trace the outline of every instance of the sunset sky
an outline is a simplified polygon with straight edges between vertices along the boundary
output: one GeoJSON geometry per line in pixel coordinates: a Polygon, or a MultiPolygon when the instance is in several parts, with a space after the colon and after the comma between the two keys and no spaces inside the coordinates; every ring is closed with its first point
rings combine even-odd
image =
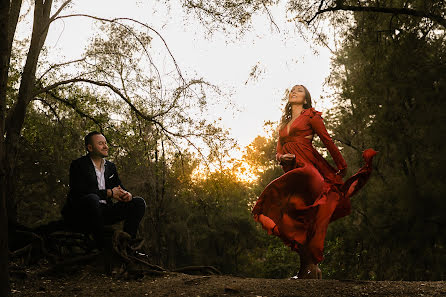
{"type": "MultiPolygon", "coordinates": [[[[274,19],[280,29],[280,33],[273,27],[265,13],[255,16],[253,20],[253,29],[238,40],[231,34],[227,36],[219,32],[208,38],[202,25],[191,15],[187,16],[180,4],[169,2],[170,11],[162,1],[132,1],[100,0],[92,1],[77,0],[60,15],[72,13],[84,13],[106,18],[121,17],[134,18],[155,28],[162,34],[184,74],[190,77],[201,77],[218,86],[224,91],[231,93],[230,99],[238,110],[225,109],[226,101],[212,106],[212,117],[221,117],[224,125],[242,148],[250,143],[255,137],[263,132],[263,123],[270,120],[277,121],[281,114],[282,98],[286,88],[290,88],[295,84],[305,84],[313,97],[313,103],[317,109],[323,111],[330,107],[329,92],[328,87],[323,87],[324,79],[328,76],[330,67],[330,50],[321,47],[317,48],[320,54],[315,55],[308,44],[293,30],[294,24],[287,21],[285,7],[278,7],[271,10],[274,19]],[[257,64],[260,70],[258,79],[247,81],[252,68],[257,64]],[[321,99],[321,95],[328,96],[325,100],[321,99]]],[[[79,57],[87,44],[89,39],[99,27],[94,22],[84,18],[70,18],[52,23],[46,44],[55,63],[79,57]]],[[[168,56],[159,39],[155,38],[152,43],[153,52],[159,52],[156,62],[161,65],[168,56]]]]}

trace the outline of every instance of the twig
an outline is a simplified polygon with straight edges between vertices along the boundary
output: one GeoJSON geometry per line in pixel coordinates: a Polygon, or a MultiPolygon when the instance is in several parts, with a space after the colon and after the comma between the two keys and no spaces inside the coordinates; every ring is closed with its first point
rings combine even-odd
{"type": "Polygon", "coordinates": [[[280,33],[280,30],[278,26],[274,20],[271,13],[270,12],[268,8],[265,3],[265,1],[262,1],[262,5],[263,5],[266,11],[271,22],[276,28],[279,33],[280,33]]]}

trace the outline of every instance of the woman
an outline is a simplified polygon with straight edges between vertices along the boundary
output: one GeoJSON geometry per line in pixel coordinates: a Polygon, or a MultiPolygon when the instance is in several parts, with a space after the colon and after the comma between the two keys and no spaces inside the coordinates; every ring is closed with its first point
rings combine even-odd
{"type": "Polygon", "coordinates": [[[372,158],[377,152],[372,149],[363,150],[363,157],[366,163],[359,171],[344,182],[342,178],[345,176],[347,165],[340,152],[333,142],[326,129],[320,112],[311,107],[311,97],[307,89],[302,85],[296,85],[291,90],[279,128],[279,137],[276,158],[280,163],[285,173],[273,181],[264,189],[252,211],[254,218],[269,234],[273,234],[281,238],[285,244],[289,246],[300,255],[300,266],[298,278],[322,278],[318,263],[323,260],[323,246],[327,228],[329,223],[350,213],[350,197],[358,191],[365,184],[369,177],[372,169],[372,158]],[[330,165],[317,151],[312,145],[312,140],[314,132],[318,135],[330,153],[336,165],[337,170],[330,165]]]}

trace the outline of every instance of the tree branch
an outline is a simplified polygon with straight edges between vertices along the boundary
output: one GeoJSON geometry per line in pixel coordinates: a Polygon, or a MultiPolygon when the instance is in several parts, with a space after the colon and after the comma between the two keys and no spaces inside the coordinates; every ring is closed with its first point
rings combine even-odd
{"type": "Polygon", "coordinates": [[[155,33],[161,40],[165,46],[172,60],[179,75],[183,82],[185,81],[182,75],[180,68],[168,46],[166,41],[159,32],[152,27],[135,19],[122,17],[123,18],[117,18],[109,19],[98,17],[93,16],[85,14],[71,14],[69,15],[59,16],[54,19],[54,20],[72,17],[85,17],[90,18],[101,21],[115,23],[124,26],[126,26],[121,23],[118,22],[122,20],[133,22],[142,26],[155,33]]]}
{"type": "Polygon", "coordinates": [[[306,21],[308,25],[319,15],[327,12],[342,11],[352,11],[373,12],[399,14],[409,15],[419,17],[425,17],[435,21],[441,25],[446,28],[446,19],[440,15],[424,11],[403,7],[404,8],[390,7],[386,7],[364,6],[357,6],[338,4],[332,7],[321,9],[322,3],[324,1],[321,1],[321,5],[319,6],[318,10],[312,18],[306,21]]]}
{"type": "MultiPolygon", "coordinates": [[[[168,135],[182,138],[186,140],[188,144],[195,148],[202,157],[208,167],[209,166],[203,155],[201,150],[188,138],[192,136],[198,137],[209,136],[205,134],[181,134],[170,131],[159,121],[155,118],[159,115],[149,116],[143,113],[133,105],[127,97],[122,94],[119,89],[112,85],[106,82],[90,80],[91,79],[75,78],[69,80],[61,81],[41,89],[35,92],[34,96],[44,93],[48,93],[56,99],[68,105],[69,103],[69,101],[59,98],[54,94],[50,91],[62,85],[78,82],[84,82],[92,84],[109,88],[128,104],[133,112],[143,119],[153,123],[159,127],[169,139],[168,135]]],[[[83,116],[89,118],[95,122],[102,130],[102,127],[99,122],[90,116],[89,116],[78,109],[77,110],[75,105],[69,105],[70,106],[83,116]]]]}
{"type": "Polygon", "coordinates": [[[280,33],[280,30],[278,26],[274,20],[271,13],[270,12],[264,1],[262,1],[262,4],[266,11],[271,22],[276,28],[279,33],[280,33]]]}
{"type": "Polygon", "coordinates": [[[55,19],[60,13],[71,1],[72,0],[68,0],[64,2],[54,14],[50,17],[48,25],[54,20],[55,20],[55,19]]]}
{"type": "Polygon", "coordinates": [[[111,90],[127,103],[130,107],[132,111],[134,111],[137,115],[146,120],[153,122],[153,116],[149,116],[143,113],[138,109],[134,105],[118,88],[114,86],[109,83],[102,81],[97,81],[89,79],[81,78],[72,78],[74,79],[63,80],[41,89],[36,91],[32,96],[36,96],[42,93],[45,93],[58,87],[64,85],[72,83],[80,82],[84,82],[99,86],[107,87],[111,90]]]}
{"type": "Polygon", "coordinates": [[[82,58],[70,61],[64,62],[65,63],[54,64],[49,67],[37,80],[38,81],[39,81],[49,72],[53,69],[67,65],[79,62],[81,62],[86,60],[86,57],[85,57],[83,58],[82,58]]]}
{"type": "Polygon", "coordinates": [[[49,91],[45,92],[48,94],[54,99],[60,102],[69,107],[70,107],[77,113],[81,116],[85,118],[87,118],[93,121],[99,128],[101,133],[103,132],[103,128],[100,122],[92,116],[89,115],[84,112],[77,107],[76,104],[73,103],[66,99],[62,98],[58,96],[53,92],[49,91]]]}
{"type": "MultiPolygon", "coordinates": [[[[64,2],[54,14],[50,17],[49,18],[47,22],[43,28],[43,31],[47,30],[49,27],[49,26],[56,18],[61,12],[71,1],[72,0],[68,0],[64,2]]],[[[51,9],[51,7],[48,8],[51,9]]]]}
{"type": "MultiPolygon", "coordinates": [[[[94,85],[106,87],[110,89],[122,99],[130,106],[131,110],[135,112],[139,116],[144,119],[151,122],[161,125],[155,118],[161,117],[167,114],[174,106],[174,104],[178,98],[176,98],[180,95],[177,95],[172,104],[165,110],[157,113],[153,115],[146,115],[141,111],[131,102],[129,98],[122,93],[118,88],[107,82],[103,81],[97,81],[89,79],[83,78],[72,78],[74,79],[63,80],[48,86],[40,89],[34,92],[33,96],[37,96],[40,94],[45,93],[58,87],[64,85],[72,83],[81,82],[89,83],[94,85]]],[[[180,89],[183,90],[201,81],[192,81],[183,88],[180,89]]],[[[182,136],[178,134],[172,133],[170,134],[177,136],[182,136]]],[[[194,134],[193,136],[199,136],[194,134]]]]}
{"type": "Polygon", "coordinates": [[[45,99],[39,97],[35,97],[37,98],[34,98],[34,100],[37,100],[41,102],[45,105],[47,106],[57,119],[57,120],[63,127],[63,124],[60,119],[59,114],[58,116],[57,112],[52,105],[48,103],[45,99]]]}

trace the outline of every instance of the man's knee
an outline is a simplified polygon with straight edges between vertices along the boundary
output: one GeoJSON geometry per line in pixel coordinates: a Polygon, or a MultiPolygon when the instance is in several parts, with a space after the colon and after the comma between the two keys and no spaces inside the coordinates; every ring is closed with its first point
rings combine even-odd
{"type": "Polygon", "coordinates": [[[137,197],[133,197],[132,200],[131,200],[134,206],[133,208],[136,213],[142,217],[144,215],[146,207],[146,203],[144,199],[142,197],[136,196],[137,197]]]}
{"type": "Polygon", "coordinates": [[[83,203],[89,206],[98,206],[100,202],[98,201],[101,199],[97,194],[91,193],[82,197],[83,203]]]}
{"type": "Polygon", "coordinates": [[[136,196],[132,198],[132,200],[135,205],[138,209],[144,209],[146,208],[146,204],[145,200],[142,197],[136,196]]]}

